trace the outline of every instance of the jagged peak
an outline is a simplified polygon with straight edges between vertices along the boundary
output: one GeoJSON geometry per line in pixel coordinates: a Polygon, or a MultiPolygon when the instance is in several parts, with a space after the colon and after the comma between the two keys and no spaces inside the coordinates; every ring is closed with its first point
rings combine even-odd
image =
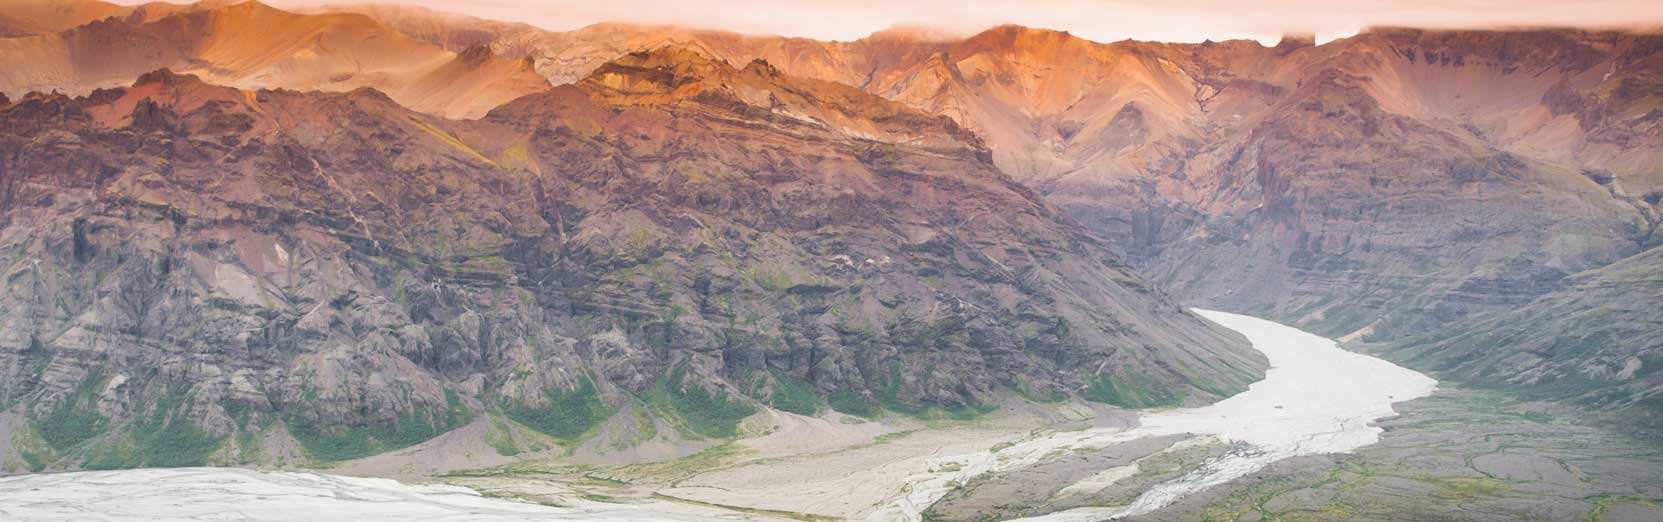
{"type": "Polygon", "coordinates": [[[918,25],[895,25],[888,28],[872,33],[863,40],[872,41],[904,41],[934,43],[947,43],[962,40],[966,35],[935,27],[918,25]]]}
{"type": "Polygon", "coordinates": [[[666,45],[653,49],[631,52],[610,62],[617,65],[644,68],[690,65],[696,66],[703,65],[718,65],[732,69],[730,63],[688,46],[678,45],[666,45]]]}
{"type": "Polygon", "coordinates": [[[1014,24],[1002,24],[985,30],[967,38],[964,42],[1001,43],[1009,45],[1015,44],[1018,39],[1039,37],[1063,39],[1068,38],[1077,38],[1068,32],[1041,28],[1035,28],[1014,24]]]}
{"type": "Polygon", "coordinates": [[[778,77],[784,75],[779,69],[764,59],[760,58],[754,59],[744,67],[743,72],[769,77],[778,77]]]}
{"type": "Polygon", "coordinates": [[[19,101],[35,101],[58,100],[64,100],[66,101],[74,99],[57,89],[53,89],[49,91],[32,90],[26,93],[19,101]]]}
{"type": "Polygon", "coordinates": [[[602,86],[611,90],[632,93],[671,91],[688,84],[711,78],[735,74],[736,70],[726,61],[711,57],[704,53],[683,46],[669,45],[654,49],[629,53],[602,65],[592,72],[582,83],[602,86]]]}
{"type": "Polygon", "coordinates": [[[253,12],[282,11],[282,10],[264,3],[258,0],[206,0],[198,3],[198,6],[207,9],[239,10],[253,12]]]}
{"type": "Polygon", "coordinates": [[[1021,53],[1037,52],[1046,53],[1062,49],[1073,49],[1077,50],[1140,47],[1153,45],[1163,46],[1168,44],[1124,40],[1113,43],[1100,42],[1077,36],[1067,31],[1037,28],[1011,24],[1005,24],[988,29],[951,45],[954,55],[968,55],[982,52],[1021,53]]]}
{"type": "MultiPolygon", "coordinates": [[[[604,106],[676,107],[689,102],[702,107],[698,112],[726,114],[736,120],[749,120],[798,129],[818,129],[864,140],[910,144],[945,150],[967,151],[979,159],[989,154],[979,139],[947,117],[931,115],[841,83],[789,75],[765,60],[754,59],[738,70],[725,60],[713,58],[699,50],[672,45],[626,55],[602,65],[570,90],[559,88],[527,97],[492,114],[544,111],[543,107],[564,103],[562,98],[576,92],[604,106]]],[[[577,112],[568,108],[563,113],[577,112]]]]}
{"type": "Polygon", "coordinates": [[[168,68],[162,68],[140,75],[135,81],[133,85],[135,87],[150,85],[176,86],[186,84],[201,84],[206,83],[197,75],[177,73],[168,68]]]}
{"type": "Polygon", "coordinates": [[[384,103],[389,105],[403,107],[389,95],[381,90],[373,87],[364,86],[356,88],[346,93],[346,97],[351,100],[371,100],[380,103],[384,103]]]}
{"type": "Polygon", "coordinates": [[[84,24],[63,30],[62,34],[89,32],[95,33],[114,29],[118,30],[131,28],[136,25],[125,18],[114,16],[93,20],[84,24]]]}
{"type": "Polygon", "coordinates": [[[485,44],[476,44],[466,48],[457,55],[457,60],[461,63],[471,68],[477,67],[488,62],[496,56],[489,46],[485,44]]]}
{"type": "Polygon", "coordinates": [[[1296,32],[1292,33],[1284,34],[1276,46],[1276,48],[1283,49],[1292,49],[1315,46],[1316,44],[1316,37],[1314,33],[1306,32],[1296,32]]]}

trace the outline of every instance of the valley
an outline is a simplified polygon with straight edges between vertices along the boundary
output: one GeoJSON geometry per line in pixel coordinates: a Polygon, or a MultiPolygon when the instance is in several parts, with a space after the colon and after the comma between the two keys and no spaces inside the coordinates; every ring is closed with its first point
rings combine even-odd
{"type": "Polygon", "coordinates": [[[1052,28],[991,22],[949,30],[907,24],[837,40],[623,20],[540,28],[550,9],[281,1],[0,0],[0,519],[61,520],[97,512],[111,519],[292,519],[302,507],[336,518],[707,520],[1653,520],[1663,516],[1663,245],[1663,11],[1656,25],[1397,24],[1377,13],[1353,31],[1209,34],[1191,41],[1094,40],[1069,30],[1111,20],[1066,20],[1052,28]]]}
{"type": "MultiPolygon", "coordinates": [[[[809,518],[887,520],[1011,518],[1043,514],[1035,520],[1097,520],[1147,514],[1283,460],[1308,455],[1347,452],[1377,441],[1380,430],[1371,423],[1394,415],[1393,404],[1431,394],[1435,381],[1417,373],[1339,349],[1332,341],[1262,320],[1214,311],[1201,314],[1243,334],[1270,359],[1271,372],[1245,392],[1204,408],[1149,411],[1133,418],[1107,419],[1082,411],[1070,422],[1033,429],[1033,419],[1006,417],[936,429],[893,431],[846,446],[790,447],[790,442],[832,439],[795,433],[789,424],[779,432],[749,437],[680,460],[654,464],[560,469],[521,464],[448,473],[437,480],[468,486],[494,496],[574,508],[607,519],[617,503],[654,513],[666,504],[729,508],[765,519],[777,515],[809,518]],[[1099,456],[1094,463],[1067,464],[1085,455],[1099,456]],[[1131,500],[1123,505],[1093,508],[1117,498],[1131,500]],[[1001,505],[1022,506],[1012,513],[990,510],[1001,505]],[[1134,489],[1117,489],[1123,479],[1134,489]],[[1000,487],[1015,475],[1019,483],[1000,487]]],[[[482,504],[451,503],[443,508],[493,518],[522,516],[498,513],[482,504]]],[[[199,471],[206,474],[225,473],[279,482],[314,481],[316,477],[199,471]]],[[[407,517],[402,511],[369,509],[363,517],[407,517]]],[[[210,492],[207,502],[239,503],[234,491],[218,501],[210,492]]],[[[86,480],[119,480],[121,475],[94,475],[86,480]]],[[[854,427],[820,426],[823,431],[855,431],[854,427]]],[[[20,483],[52,490],[28,477],[20,483]]],[[[827,424],[823,419],[803,418],[795,422],[827,424]]],[[[191,490],[196,482],[182,481],[180,490],[191,490]]],[[[30,511],[12,512],[32,519],[30,511]]],[[[358,479],[361,487],[377,484],[358,479]]]]}
{"type": "MultiPolygon", "coordinates": [[[[296,505],[323,514],[370,520],[403,520],[414,515],[434,520],[616,519],[623,520],[981,520],[989,517],[1026,520],[1170,520],[1266,518],[1395,520],[1407,513],[1436,519],[1453,512],[1468,520],[1562,519],[1649,520],[1657,516],[1663,489],[1663,450],[1620,435],[1577,425],[1549,403],[1527,403],[1489,392],[1439,386],[1416,373],[1336,348],[1330,341],[1267,321],[1207,311],[1205,315],[1243,332],[1272,359],[1272,373],[1246,393],[1207,407],[1104,416],[1078,410],[1073,418],[1034,429],[1035,418],[1013,411],[972,422],[911,428],[841,425],[843,433],[884,433],[850,443],[824,442],[840,427],[800,416],[780,432],[748,437],[680,459],[655,464],[559,466],[526,463],[403,477],[421,485],[307,473],[202,468],[49,474],[0,479],[0,493],[29,489],[28,502],[0,501],[0,514],[33,520],[69,519],[89,507],[113,516],[190,521],[232,510],[260,520],[296,505]],[[823,430],[818,438],[804,437],[803,429],[823,430]],[[791,444],[821,439],[820,447],[791,444]],[[189,502],[194,511],[178,511],[179,502],[189,502]]],[[[440,448],[417,446],[417,454],[440,448]]]]}

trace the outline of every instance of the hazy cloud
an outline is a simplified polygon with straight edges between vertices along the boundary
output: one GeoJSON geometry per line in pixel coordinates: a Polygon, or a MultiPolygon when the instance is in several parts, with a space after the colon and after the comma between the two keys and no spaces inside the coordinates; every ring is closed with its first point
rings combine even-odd
{"type": "Polygon", "coordinates": [[[1132,39],[1188,42],[1248,37],[1272,42],[1285,32],[1315,33],[1321,39],[1351,34],[1369,25],[1401,25],[1442,28],[1534,25],[1617,26],[1663,26],[1663,0],[1526,1],[1492,0],[1276,0],[1256,2],[1221,0],[994,0],[972,1],[922,0],[622,0],[618,1],[518,0],[266,0],[273,5],[297,7],[349,3],[401,3],[495,19],[521,21],[556,30],[572,29],[605,20],[727,29],[740,32],[848,40],[896,25],[921,25],[967,34],[1004,22],[1060,30],[1099,41],[1132,39]]]}

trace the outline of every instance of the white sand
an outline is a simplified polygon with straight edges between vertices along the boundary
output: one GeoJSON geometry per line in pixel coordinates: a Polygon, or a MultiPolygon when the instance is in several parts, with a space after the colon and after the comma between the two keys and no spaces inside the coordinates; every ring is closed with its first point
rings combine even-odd
{"type": "Polygon", "coordinates": [[[298,520],[371,522],[376,521],[500,521],[589,519],[623,521],[691,521],[724,520],[716,516],[666,512],[675,506],[658,505],[647,507],[599,503],[580,507],[560,508],[488,498],[464,487],[438,485],[409,485],[389,479],[344,477],[311,473],[273,472],[228,468],[181,468],[63,473],[0,478],[0,521],[192,521],[215,520],[291,521],[298,520]]]}

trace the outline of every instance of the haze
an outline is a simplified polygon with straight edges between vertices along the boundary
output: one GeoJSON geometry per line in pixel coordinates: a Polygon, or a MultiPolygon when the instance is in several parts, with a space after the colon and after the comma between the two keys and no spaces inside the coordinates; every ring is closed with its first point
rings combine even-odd
{"type": "MultiPolygon", "coordinates": [[[[1009,23],[1067,31],[1096,41],[1139,40],[1178,42],[1250,38],[1273,44],[1285,32],[1312,33],[1321,41],[1352,34],[1370,25],[1399,25],[1438,28],[1468,28],[1510,26],[1648,27],[1663,24],[1663,3],[1645,0],[1606,0],[1578,2],[1483,0],[1378,0],[1347,3],[1319,0],[1283,0],[1266,2],[1138,0],[1112,1],[1069,0],[987,1],[914,0],[910,1],[851,0],[808,0],[789,2],[767,0],[648,0],[621,2],[548,0],[270,0],[271,5],[296,8],[326,4],[363,3],[400,3],[494,19],[526,22],[549,29],[565,30],[605,21],[682,25],[758,34],[770,34],[839,40],[855,39],[897,25],[926,26],[964,35],[995,25],[1009,23]]],[[[121,0],[117,3],[140,3],[144,0],[121,0]]]]}

